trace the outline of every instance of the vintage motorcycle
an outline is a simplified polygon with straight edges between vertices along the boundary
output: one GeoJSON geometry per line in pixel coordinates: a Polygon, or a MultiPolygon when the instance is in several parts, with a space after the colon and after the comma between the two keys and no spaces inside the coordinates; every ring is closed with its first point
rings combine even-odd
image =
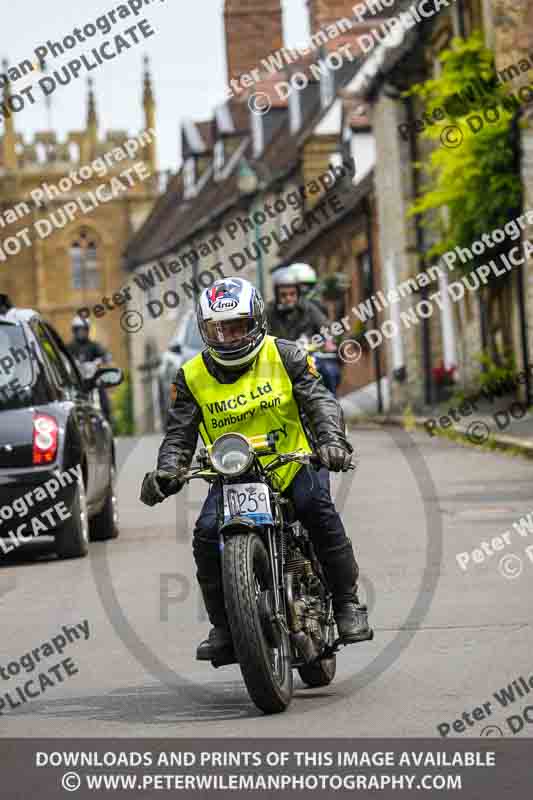
{"type": "MultiPolygon", "coordinates": [[[[276,489],[276,469],[293,461],[320,468],[318,456],[300,451],[278,455],[275,448],[278,433],[248,438],[235,432],[220,435],[213,445],[200,450],[195,466],[179,479],[186,482],[196,478],[220,482],[222,488],[219,515],[219,530],[225,605],[237,659],[249,694],[256,706],[266,713],[278,713],[290,706],[293,690],[293,669],[297,669],[304,683],[312,687],[325,686],[333,680],[336,670],[336,653],[340,645],[336,632],[331,593],[307,532],[295,518],[291,502],[276,489]],[[261,463],[259,456],[274,456],[265,464],[261,463]]],[[[215,668],[224,664],[211,661],[215,668]]]]}

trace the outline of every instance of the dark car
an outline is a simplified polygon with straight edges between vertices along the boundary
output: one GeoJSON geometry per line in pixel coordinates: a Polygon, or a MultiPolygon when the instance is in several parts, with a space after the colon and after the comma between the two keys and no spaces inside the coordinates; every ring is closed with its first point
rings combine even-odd
{"type": "Polygon", "coordinates": [[[99,369],[90,380],[83,379],[78,368],[56,331],[36,311],[12,309],[0,314],[0,557],[39,535],[54,535],[58,557],[79,557],[87,554],[89,540],[103,540],[118,537],[118,517],[115,490],[115,451],[112,430],[98,405],[96,388],[100,386],[117,386],[123,379],[121,370],[109,367],[99,369]]]}
{"type": "Polygon", "coordinates": [[[164,428],[166,428],[167,414],[169,408],[171,384],[175,380],[177,372],[185,363],[196,355],[205,347],[199,331],[195,311],[189,310],[181,319],[176,332],[167,349],[162,353],[159,369],[159,393],[161,418],[164,428]]]}

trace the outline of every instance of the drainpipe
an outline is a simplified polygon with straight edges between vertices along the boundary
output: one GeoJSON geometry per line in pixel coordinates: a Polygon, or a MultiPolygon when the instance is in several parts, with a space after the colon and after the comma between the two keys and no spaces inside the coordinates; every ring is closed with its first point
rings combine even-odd
{"type": "MultiPolygon", "coordinates": [[[[372,216],[372,203],[370,197],[366,197],[364,201],[364,208],[366,216],[366,227],[367,247],[369,263],[369,270],[370,282],[369,293],[371,297],[374,293],[374,246],[372,216]]],[[[379,348],[374,348],[373,352],[374,356],[374,365],[377,387],[377,413],[383,414],[383,403],[381,381],[381,369],[379,348]]]]}
{"type": "MultiPolygon", "coordinates": [[[[430,406],[433,400],[433,388],[431,370],[431,346],[430,321],[427,317],[422,319],[422,347],[424,378],[424,404],[430,406]]],[[[420,186],[419,172],[413,165],[419,161],[417,141],[417,135],[415,131],[415,117],[413,99],[408,97],[405,104],[409,129],[409,151],[412,168],[413,196],[418,197],[420,186]]],[[[419,264],[421,272],[425,267],[424,244],[424,235],[419,216],[414,217],[416,241],[416,249],[420,259],[419,264]]],[[[428,294],[427,287],[425,286],[420,289],[421,300],[427,300],[428,294]]]]}
{"type": "MultiPolygon", "coordinates": [[[[526,403],[528,406],[532,404],[531,387],[531,380],[529,368],[528,324],[525,299],[524,294],[524,266],[521,262],[517,267],[517,293],[519,317],[520,335],[523,359],[523,370],[525,374],[525,385],[526,403]]],[[[522,157],[521,136],[519,122],[520,118],[520,114],[515,114],[512,123],[512,139],[514,147],[514,168],[517,175],[521,177],[522,173],[522,157]]],[[[521,214],[523,210],[523,187],[522,180],[520,180],[520,195],[518,205],[518,212],[521,214]]],[[[524,236],[520,235],[520,241],[522,242],[524,236]]]]}
{"type": "Polygon", "coordinates": [[[465,10],[464,5],[464,0],[457,0],[457,4],[456,7],[457,11],[458,29],[458,33],[461,38],[465,38],[466,36],[465,10]]]}

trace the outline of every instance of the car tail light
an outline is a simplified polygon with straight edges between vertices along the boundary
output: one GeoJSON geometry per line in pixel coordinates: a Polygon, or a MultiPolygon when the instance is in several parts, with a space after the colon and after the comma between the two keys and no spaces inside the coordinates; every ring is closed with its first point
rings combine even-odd
{"type": "Polygon", "coordinates": [[[33,415],[33,449],[32,460],[33,464],[49,463],[55,460],[57,452],[58,438],[58,426],[56,420],[52,417],[41,413],[33,415]]]}

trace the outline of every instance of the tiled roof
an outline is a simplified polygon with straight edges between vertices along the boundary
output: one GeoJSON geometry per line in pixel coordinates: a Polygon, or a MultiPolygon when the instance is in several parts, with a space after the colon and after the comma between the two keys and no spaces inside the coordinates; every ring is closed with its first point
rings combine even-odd
{"type": "Polygon", "coordinates": [[[213,126],[213,122],[210,120],[202,122],[196,123],[197,130],[198,129],[203,140],[205,142],[207,151],[212,151],[214,144],[213,126]]]}
{"type": "MultiPolygon", "coordinates": [[[[321,109],[317,80],[310,78],[308,89],[300,93],[302,104],[302,125],[296,133],[291,133],[289,125],[288,102],[281,100],[274,87],[276,82],[288,79],[288,73],[284,70],[270,76],[228,102],[227,106],[231,113],[241,145],[247,144],[240,156],[248,161],[258,176],[262,190],[274,181],[296,171],[300,163],[302,146],[329,109],[321,109]],[[266,146],[260,157],[255,161],[252,152],[252,138],[249,129],[251,115],[247,101],[250,94],[265,92],[272,101],[272,110],[262,119],[268,125],[266,146]]],[[[131,269],[174,252],[226,210],[242,201],[242,196],[239,190],[237,169],[224,180],[216,182],[212,175],[197,196],[185,201],[168,187],[173,199],[160,200],[153,213],[128,247],[126,253],[126,265],[131,269]]],[[[334,74],[339,85],[343,86],[352,78],[360,61],[347,62],[334,74]]],[[[290,66],[290,71],[298,70],[317,61],[320,52],[315,50],[290,66]]],[[[336,50],[341,43],[354,42],[354,32],[330,41],[327,50],[336,50]]],[[[206,123],[196,123],[203,140],[207,139],[206,123]]]]}
{"type": "MultiPolygon", "coordinates": [[[[354,185],[345,178],[336,185],[332,186],[322,200],[321,204],[327,201],[329,197],[335,196],[343,204],[343,210],[337,215],[317,225],[313,225],[306,233],[297,233],[280,248],[279,255],[284,262],[289,262],[297,259],[298,255],[308,247],[316,239],[350,215],[362,200],[372,192],[374,184],[374,170],[371,170],[358,184],[354,185]]],[[[304,214],[304,221],[316,212],[316,207],[304,214]]]]}
{"type": "Polygon", "coordinates": [[[172,213],[174,208],[179,208],[182,201],[182,181],[181,174],[176,174],[169,182],[165,193],[159,197],[145,222],[129,241],[124,253],[124,257],[128,266],[132,264],[139,265],[151,259],[151,244],[157,237],[164,220],[172,213]]]}

